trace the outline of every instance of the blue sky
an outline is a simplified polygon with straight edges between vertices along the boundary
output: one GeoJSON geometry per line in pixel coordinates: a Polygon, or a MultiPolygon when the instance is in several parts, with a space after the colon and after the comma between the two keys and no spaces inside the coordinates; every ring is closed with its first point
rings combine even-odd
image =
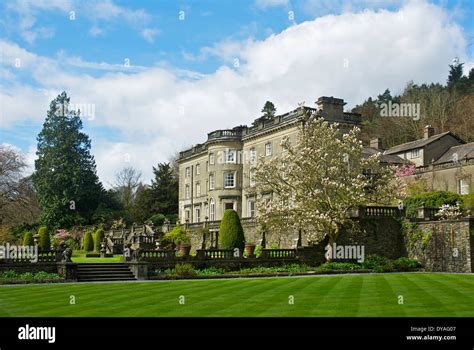
{"type": "Polygon", "coordinates": [[[170,1],[66,0],[19,0],[0,3],[0,88],[1,98],[0,143],[11,144],[24,152],[30,164],[34,161],[35,139],[51,99],[63,90],[67,91],[74,103],[94,105],[96,116],[84,119],[84,128],[91,138],[100,176],[105,183],[111,183],[114,173],[124,166],[132,165],[142,170],[145,182],[149,180],[152,166],[173,156],[176,152],[205,139],[206,133],[212,130],[252,122],[267,99],[274,101],[279,112],[285,112],[304,100],[310,106],[320,95],[332,95],[344,98],[350,107],[388,87],[399,93],[410,79],[419,82],[444,82],[452,59],[457,56],[471,68],[474,54],[474,5],[469,1],[396,1],[266,0],[232,1],[226,0],[170,1]],[[343,61],[351,64],[342,66],[343,61]]]}

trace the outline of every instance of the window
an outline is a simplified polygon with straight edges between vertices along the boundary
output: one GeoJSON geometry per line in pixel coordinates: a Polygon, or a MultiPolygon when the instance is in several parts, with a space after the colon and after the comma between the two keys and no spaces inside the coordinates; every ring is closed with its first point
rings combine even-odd
{"type": "Polygon", "coordinates": [[[190,218],[190,211],[191,210],[187,209],[185,211],[185,219],[187,222],[190,218]]]}
{"type": "Polygon", "coordinates": [[[253,163],[256,161],[257,155],[256,150],[255,148],[251,148],[250,151],[250,162],[253,163]]]}
{"type": "Polygon", "coordinates": [[[214,174],[210,174],[209,177],[209,190],[213,190],[215,186],[215,181],[214,174]]]}
{"type": "Polygon", "coordinates": [[[458,193],[462,195],[470,194],[469,193],[469,186],[468,182],[464,179],[459,179],[458,182],[458,193]]]}
{"type": "Polygon", "coordinates": [[[248,203],[248,216],[251,217],[255,217],[255,201],[253,200],[249,200],[248,203]]]}
{"type": "Polygon", "coordinates": [[[214,153],[210,153],[209,156],[209,163],[210,165],[214,165],[215,160],[214,157],[214,153]]]}
{"type": "Polygon", "coordinates": [[[235,172],[224,172],[224,188],[234,188],[235,186],[235,172]]]}
{"type": "Polygon", "coordinates": [[[197,183],[196,184],[196,197],[202,196],[201,195],[201,186],[199,182],[197,183]]]}
{"type": "Polygon", "coordinates": [[[272,154],[272,145],[271,143],[267,143],[266,145],[265,143],[265,155],[267,156],[271,156],[272,154]]]}
{"type": "Polygon", "coordinates": [[[199,175],[200,173],[200,164],[198,164],[200,163],[196,164],[196,175],[199,175]]]}
{"type": "Polygon", "coordinates": [[[185,187],[185,198],[188,199],[190,198],[190,186],[187,184],[185,187]]]}
{"type": "Polygon", "coordinates": [[[224,209],[226,210],[230,209],[234,209],[234,203],[232,202],[228,202],[224,204],[224,209]]]}
{"type": "Polygon", "coordinates": [[[200,212],[201,212],[200,208],[196,208],[195,211],[195,222],[198,223],[200,222],[200,212]]]}
{"type": "Polygon", "coordinates": [[[228,163],[236,163],[235,150],[227,150],[225,154],[225,162],[228,163]]]}
{"type": "Polygon", "coordinates": [[[186,166],[185,175],[187,178],[190,177],[190,169],[191,168],[187,167],[186,166]]]}
{"type": "Polygon", "coordinates": [[[215,221],[215,204],[214,199],[211,198],[210,200],[209,209],[209,215],[210,221],[215,221]]]}
{"type": "Polygon", "coordinates": [[[419,149],[414,149],[412,150],[411,151],[411,158],[418,158],[420,156],[419,153],[419,149]]]}
{"type": "Polygon", "coordinates": [[[250,169],[249,174],[249,183],[250,187],[254,187],[255,185],[255,173],[256,173],[255,169],[250,169]]]}

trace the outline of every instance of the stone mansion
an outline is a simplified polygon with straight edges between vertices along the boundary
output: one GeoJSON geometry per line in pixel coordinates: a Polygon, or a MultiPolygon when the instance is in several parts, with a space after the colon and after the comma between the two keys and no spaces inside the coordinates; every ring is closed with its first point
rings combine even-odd
{"type": "MultiPolygon", "coordinates": [[[[180,153],[179,160],[179,218],[181,222],[195,223],[220,220],[226,209],[235,209],[241,218],[253,217],[255,213],[255,200],[249,189],[254,185],[251,167],[259,156],[263,155],[267,157],[278,157],[281,152],[280,141],[285,137],[295,141],[303,115],[302,110],[299,108],[287,113],[269,118],[262,117],[255,120],[251,126],[238,126],[231,129],[214,131],[209,133],[206,141],[180,153]]],[[[304,107],[308,113],[315,113],[329,121],[339,123],[341,130],[347,129],[361,124],[361,118],[359,114],[343,112],[344,103],[342,99],[330,97],[320,97],[316,103],[316,108],[304,107]]]]}
{"type": "MultiPolygon", "coordinates": [[[[179,168],[179,220],[183,223],[195,224],[207,221],[212,222],[220,221],[225,209],[235,209],[241,218],[253,218],[256,213],[255,199],[251,188],[254,184],[252,170],[258,157],[278,157],[281,152],[280,143],[285,136],[292,141],[296,140],[299,126],[303,118],[303,111],[299,108],[284,114],[258,118],[249,126],[242,125],[230,129],[213,131],[208,134],[207,141],[181,152],[178,160],[179,168]]],[[[416,165],[416,173],[405,180],[416,179],[425,181],[427,191],[440,190],[468,194],[474,186],[474,143],[467,143],[448,131],[439,134],[430,126],[425,126],[423,138],[384,150],[381,139],[372,139],[369,146],[362,149],[362,157],[381,152],[381,163],[394,165],[411,164],[416,165]]],[[[329,97],[320,97],[316,103],[316,108],[304,107],[307,113],[321,117],[330,122],[339,123],[341,132],[345,132],[350,128],[361,125],[361,115],[354,113],[344,112],[344,99],[329,97]]]]}

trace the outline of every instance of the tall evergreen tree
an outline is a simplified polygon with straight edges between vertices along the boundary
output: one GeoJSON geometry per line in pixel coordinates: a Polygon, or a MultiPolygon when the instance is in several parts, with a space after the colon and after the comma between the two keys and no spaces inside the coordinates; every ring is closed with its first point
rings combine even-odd
{"type": "Polygon", "coordinates": [[[161,213],[168,216],[178,213],[178,179],[174,174],[173,169],[170,163],[159,163],[157,167],[153,167],[154,178],[152,181],[151,191],[152,203],[155,213],[161,213]]]}
{"type": "Polygon", "coordinates": [[[56,98],[52,101],[42,129],[37,138],[38,144],[36,153],[38,158],[35,162],[35,171],[32,176],[33,182],[37,192],[39,205],[42,210],[40,221],[51,228],[62,227],[66,228],[74,225],[88,223],[92,217],[94,211],[97,207],[104,190],[96,174],[96,166],[94,158],[90,153],[91,143],[88,136],[81,131],[82,123],[78,113],[74,111],[69,111],[68,107],[70,99],[64,91],[56,98]]]}
{"type": "Polygon", "coordinates": [[[468,83],[468,78],[463,75],[463,67],[464,63],[456,63],[449,66],[450,70],[447,83],[448,90],[451,92],[454,90],[462,94],[466,92],[467,87],[468,83]]]}
{"type": "Polygon", "coordinates": [[[264,117],[269,118],[273,117],[275,115],[276,111],[276,109],[274,105],[271,101],[266,101],[266,102],[264,106],[261,111],[262,112],[264,117]]]}

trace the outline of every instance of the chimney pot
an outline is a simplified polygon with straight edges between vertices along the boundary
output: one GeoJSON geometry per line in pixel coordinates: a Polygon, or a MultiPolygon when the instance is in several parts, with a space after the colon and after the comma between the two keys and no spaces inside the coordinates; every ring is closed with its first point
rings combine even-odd
{"type": "Polygon", "coordinates": [[[375,138],[370,140],[370,147],[373,148],[381,150],[383,149],[382,143],[382,139],[380,138],[375,138]]]}
{"type": "Polygon", "coordinates": [[[426,125],[424,129],[424,139],[427,139],[435,135],[435,129],[430,125],[426,125]]]}

